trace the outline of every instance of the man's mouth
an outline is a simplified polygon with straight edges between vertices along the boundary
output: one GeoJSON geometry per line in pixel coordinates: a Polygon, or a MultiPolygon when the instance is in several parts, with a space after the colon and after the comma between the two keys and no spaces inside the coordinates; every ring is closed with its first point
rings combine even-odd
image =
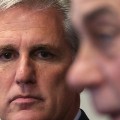
{"type": "Polygon", "coordinates": [[[30,95],[26,96],[20,95],[16,95],[18,96],[14,96],[11,100],[10,98],[10,103],[23,104],[27,104],[34,103],[40,101],[38,102],[43,102],[45,99],[43,97],[33,96],[30,95]]]}
{"type": "Polygon", "coordinates": [[[34,109],[39,108],[43,108],[45,103],[45,98],[42,96],[38,95],[34,96],[36,95],[17,95],[13,97],[9,100],[9,103],[12,109],[17,110],[32,110],[34,107],[34,109]]]}

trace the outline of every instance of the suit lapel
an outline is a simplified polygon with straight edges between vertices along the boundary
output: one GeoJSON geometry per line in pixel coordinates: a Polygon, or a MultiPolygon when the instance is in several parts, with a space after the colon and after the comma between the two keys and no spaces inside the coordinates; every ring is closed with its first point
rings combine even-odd
{"type": "Polygon", "coordinates": [[[89,120],[87,116],[83,110],[81,110],[81,115],[79,119],[80,120],[89,120]]]}

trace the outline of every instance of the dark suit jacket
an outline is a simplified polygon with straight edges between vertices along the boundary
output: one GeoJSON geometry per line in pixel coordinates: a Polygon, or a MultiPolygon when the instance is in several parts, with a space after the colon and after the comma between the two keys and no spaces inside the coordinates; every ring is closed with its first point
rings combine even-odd
{"type": "Polygon", "coordinates": [[[83,110],[81,110],[81,115],[79,119],[80,120],[89,120],[87,116],[83,110]]]}

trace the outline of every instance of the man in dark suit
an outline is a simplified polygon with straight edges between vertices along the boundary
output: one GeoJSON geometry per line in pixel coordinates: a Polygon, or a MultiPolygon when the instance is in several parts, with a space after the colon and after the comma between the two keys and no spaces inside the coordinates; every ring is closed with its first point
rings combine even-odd
{"type": "Polygon", "coordinates": [[[69,35],[67,25],[65,22],[65,9],[61,5],[59,0],[1,0],[0,3],[0,118],[3,120],[80,120],[84,120],[88,118],[85,115],[79,108],[80,102],[79,97],[79,93],[70,90],[66,83],[66,73],[75,55],[76,51],[74,42],[71,41],[69,35]]]}

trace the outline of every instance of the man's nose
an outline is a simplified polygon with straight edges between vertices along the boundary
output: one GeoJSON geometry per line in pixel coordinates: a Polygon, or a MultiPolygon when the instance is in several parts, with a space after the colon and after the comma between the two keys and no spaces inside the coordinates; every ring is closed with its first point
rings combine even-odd
{"type": "Polygon", "coordinates": [[[34,84],[35,82],[35,74],[34,67],[30,59],[29,58],[29,57],[24,56],[20,58],[16,69],[15,80],[18,85],[21,85],[26,84],[26,85],[30,84],[34,84]]]}
{"type": "Polygon", "coordinates": [[[82,89],[80,88],[89,87],[93,87],[97,85],[100,85],[102,83],[103,79],[103,75],[101,69],[99,67],[98,61],[96,61],[100,59],[97,58],[97,54],[98,54],[91,44],[87,43],[89,44],[82,44],[82,46],[80,50],[79,50],[75,60],[72,65],[68,73],[68,82],[70,85],[71,86],[75,88],[80,91],[82,89]]]}

